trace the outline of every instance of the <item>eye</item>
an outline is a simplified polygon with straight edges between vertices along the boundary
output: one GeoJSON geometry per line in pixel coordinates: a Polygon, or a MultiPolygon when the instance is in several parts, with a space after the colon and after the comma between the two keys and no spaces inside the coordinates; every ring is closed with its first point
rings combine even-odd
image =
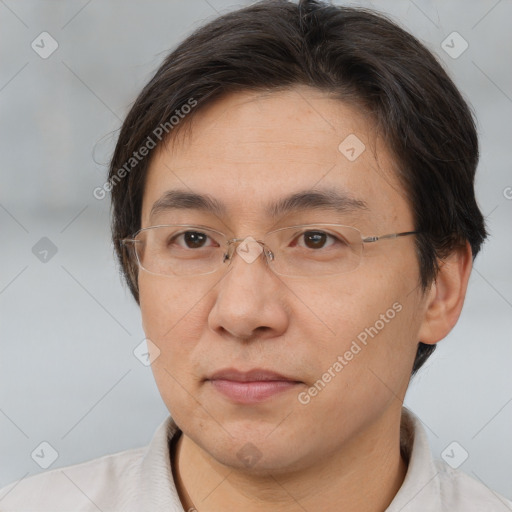
{"type": "Polygon", "coordinates": [[[347,245],[345,241],[339,239],[333,235],[322,231],[318,231],[307,231],[299,235],[298,239],[304,240],[304,245],[298,243],[297,245],[311,249],[323,249],[332,245],[337,242],[347,245]],[[331,239],[331,244],[327,245],[325,244],[331,239]]]}
{"type": "Polygon", "coordinates": [[[198,231],[188,231],[181,233],[174,236],[169,240],[169,245],[177,240],[181,240],[182,243],[177,244],[187,249],[196,249],[205,247],[206,242],[209,240],[214,243],[213,247],[218,247],[218,244],[206,234],[198,231]],[[181,244],[184,243],[185,245],[181,244]]]}

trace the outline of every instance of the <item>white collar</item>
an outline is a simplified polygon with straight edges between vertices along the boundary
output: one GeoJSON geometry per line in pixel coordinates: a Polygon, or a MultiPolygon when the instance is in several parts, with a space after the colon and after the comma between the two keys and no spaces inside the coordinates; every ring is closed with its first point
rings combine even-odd
{"type": "MultiPolygon", "coordinates": [[[[404,406],[402,410],[400,433],[402,454],[408,462],[408,469],[403,483],[386,512],[438,512],[442,511],[457,512],[481,511],[481,503],[488,504],[492,507],[485,510],[495,510],[493,505],[510,503],[498,496],[483,485],[460,472],[452,470],[447,464],[433,460],[425,430],[419,418],[404,406]]],[[[144,510],[174,512],[184,512],[175,486],[170,463],[170,441],[180,430],[169,415],[155,432],[154,436],[143,457],[139,475],[140,481],[140,492],[136,511],[144,510]]]]}

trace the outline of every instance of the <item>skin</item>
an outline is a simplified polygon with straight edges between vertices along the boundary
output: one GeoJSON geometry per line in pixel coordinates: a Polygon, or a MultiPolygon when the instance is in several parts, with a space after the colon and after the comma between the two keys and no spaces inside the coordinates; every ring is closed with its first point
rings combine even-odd
{"type": "MultiPolygon", "coordinates": [[[[400,413],[419,340],[434,344],[448,334],[459,317],[471,268],[470,246],[456,250],[443,262],[437,280],[425,293],[421,290],[413,236],[366,245],[359,268],[349,273],[321,278],[289,278],[271,273],[262,257],[249,264],[236,254],[229,268],[205,276],[165,278],[140,270],[138,280],[143,326],[147,337],[161,350],[151,367],[162,398],[183,434],[177,444],[174,478],[184,507],[212,511],[382,511],[389,505],[403,482],[407,467],[399,452],[400,413]],[[237,404],[224,397],[204,378],[212,372],[227,367],[241,369],[264,368],[289,375],[302,383],[259,404],[237,404]],[[350,347],[353,340],[398,301],[402,309],[306,406],[296,396],[309,389],[350,347]],[[236,453],[249,442],[261,456],[252,467],[246,467],[236,453]]],[[[228,95],[203,108],[167,147],[163,146],[153,155],[143,196],[142,228],[169,221],[206,225],[238,238],[250,235],[259,240],[271,229],[301,223],[336,222],[357,227],[365,236],[414,230],[414,224],[408,200],[393,172],[393,159],[382,140],[372,131],[372,123],[351,106],[309,87],[297,87],[285,91],[265,93],[245,92],[228,95]],[[323,210],[303,211],[278,220],[266,217],[263,205],[288,194],[317,187],[336,188],[368,203],[366,212],[343,214],[323,210]],[[175,188],[209,194],[227,206],[225,219],[199,211],[173,211],[150,219],[150,208],[165,191],[175,188]],[[352,163],[337,148],[349,134],[356,134],[367,149],[352,163]]]]}

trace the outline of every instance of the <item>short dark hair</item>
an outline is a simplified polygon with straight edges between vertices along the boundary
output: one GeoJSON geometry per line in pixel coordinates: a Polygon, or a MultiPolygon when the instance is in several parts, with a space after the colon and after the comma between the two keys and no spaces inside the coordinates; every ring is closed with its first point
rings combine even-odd
{"type": "MultiPolygon", "coordinates": [[[[421,286],[424,292],[437,276],[439,260],[469,240],[474,258],[486,236],[485,222],[475,199],[474,178],[478,160],[478,141],[474,122],[470,109],[452,81],[433,55],[415,38],[383,15],[366,9],[331,5],[317,0],[301,0],[298,4],[285,0],[266,0],[221,16],[195,31],[168,55],[153,77],[140,93],[123,123],[110,165],[109,176],[112,204],[112,234],[115,251],[124,277],[135,300],[139,303],[136,263],[119,241],[140,229],[142,197],[151,152],[144,158],[132,161],[133,155],[151,139],[155,146],[167,141],[207,104],[223,95],[246,90],[282,90],[298,85],[307,85],[329,93],[359,109],[373,121],[394,157],[398,176],[410,203],[417,231],[416,244],[421,286]],[[170,119],[192,102],[196,102],[185,119],[174,126],[170,119]]],[[[436,347],[419,341],[412,374],[420,368],[436,347]]]]}

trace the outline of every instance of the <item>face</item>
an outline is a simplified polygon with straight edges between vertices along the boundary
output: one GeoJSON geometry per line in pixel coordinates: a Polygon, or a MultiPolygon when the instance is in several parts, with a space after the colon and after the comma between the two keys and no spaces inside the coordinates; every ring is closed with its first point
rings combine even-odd
{"type": "MultiPolygon", "coordinates": [[[[413,236],[366,244],[358,268],[346,274],[319,277],[287,277],[271,272],[263,255],[250,263],[235,253],[231,263],[211,274],[191,277],[163,277],[139,270],[140,303],[145,334],[160,352],[151,366],[162,398],[180,429],[208,456],[231,467],[247,468],[247,456],[256,461],[255,470],[283,471],[315,464],[339,451],[376,423],[396,414],[408,384],[424,310],[413,236]],[[267,382],[252,382],[264,376],[267,382]]],[[[410,206],[393,170],[393,160],[368,121],[353,108],[314,89],[299,87],[285,91],[268,93],[244,92],[227,96],[205,107],[192,121],[188,132],[153,155],[143,195],[142,227],[163,224],[190,224],[210,227],[231,237],[262,239],[270,230],[299,224],[332,223],[354,226],[367,236],[414,230],[410,206]],[[267,205],[293,194],[310,191],[333,191],[365,203],[366,208],[338,209],[323,206],[282,212],[276,217],[270,217],[267,205]],[[172,208],[151,216],[152,205],[171,189],[208,195],[224,206],[223,214],[188,208],[172,208]]]]}

